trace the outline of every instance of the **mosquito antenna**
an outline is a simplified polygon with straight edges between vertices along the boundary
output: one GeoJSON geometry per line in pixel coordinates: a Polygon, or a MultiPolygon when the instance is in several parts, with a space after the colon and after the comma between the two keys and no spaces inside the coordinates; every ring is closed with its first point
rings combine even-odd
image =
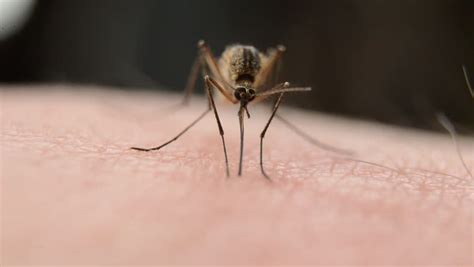
{"type": "Polygon", "coordinates": [[[448,118],[444,113],[438,113],[436,116],[439,123],[447,130],[451,137],[456,149],[459,158],[463,166],[468,174],[471,178],[474,178],[472,173],[465,162],[460,150],[460,148],[457,139],[457,133],[454,126],[453,125],[448,118]]]}
{"type": "Polygon", "coordinates": [[[474,97],[474,91],[471,86],[468,75],[467,71],[467,67],[466,69],[465,65],[462,65],[462,68],[464,75],[466,83],[472,97],[473,99],[474,97]]]}

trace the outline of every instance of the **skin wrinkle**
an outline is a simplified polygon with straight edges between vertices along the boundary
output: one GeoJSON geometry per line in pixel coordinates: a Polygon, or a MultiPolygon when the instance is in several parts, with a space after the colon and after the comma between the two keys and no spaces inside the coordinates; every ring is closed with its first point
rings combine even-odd
{"type": "MultiPolygon", "coordinates": [[[[113,91],[106,91],[108,101],[114,108],[107,112],[107,104],[96,99],[105,91],[84,91],[72,94],[74,98],[69,103],[70,93],[37,89],[41,92],[27,91],[2,91],[4,116],[0,146],[6,162],[2,184],[4,196],[3,243],[7,263],[130,263],[135,264],[166,263],[233,263],[418,264],[469,263],[469,234],[466,229],[472,222],[470,213],[474,188],[458,163],[449,138],[378,126],[370,129],[371,124],[347,121],[319,114],[317,120],[306,113],[290,110],[286,117],[300,123],[313,120],[319,126],[302,125],[322,141],[359,152],[357,157],[365,160],[356,161],[313,148],[278,124],[270,126],[265,155],[269,173],[275,182],[270,184],[260,176],[258,161],[258,136],[266,116],[257,106],[251,107],[252,119],[246,121],[249,134],[242,178],[236,178],[238,147],[238,124],[235,110],[219,106],[229,148],[231,178],[226,179],[218,133],[213,118],[209,117],[171,146],[153,153],[138,153],[127,149],[132,145],[154,145],[164,141],[182,128],[204,105],[202,100],[197,100],[185,111],[179,111],[155,123],[162,105],[166,106],[179,98],[140,93],[124,95],[113,91]],[[429,151],[432,137],[433,159],[439,156],[443,160],[429,168],[412,166],[409,161],[412,151],[429,151]],[[365,147],[375,148],[384,143],[383,155],[393,155],[393,160],[377,160],[380,153],[366,154],[365,147]],[[23,114],[43,115],[43,106],[49,106],[47,119],[30,120],[23,114]],[[400,150],[396,142],[387,142],[399,136],[407,137],[407,146],[400,150]],[[369,132],[341,130],[367,127],[369,132]],[[137,114],[136,118],[130,120],[123,114],[137,114]],[[156,113],[141,118],[141,111],[156,113]],[[27,175],[29,170],[44,176],[27,175]],[[404,162],[406,166],[386,168],[404,162]],[[81,251],[79,257],[67,251],[81,251]]],[[[474,155],[465,152],[466,163],[472,164],[474,155]]],[[[468,144],[473,140],[463,139],[461,144],[468,144]]]]}

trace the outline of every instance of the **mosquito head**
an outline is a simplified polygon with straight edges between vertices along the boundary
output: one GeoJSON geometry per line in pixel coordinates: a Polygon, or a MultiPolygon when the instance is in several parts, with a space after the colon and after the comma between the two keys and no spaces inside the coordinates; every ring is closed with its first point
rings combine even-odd
{"type": "Polygon", "coordinates": [[[255,94],[256,94],[255,90],[251,88],[241,87],[237,87],[234,92],[234,94],[235,98],[241,102],[241,105],[246,106],[246,104],[250,102],[255,98],[255,94]]]}

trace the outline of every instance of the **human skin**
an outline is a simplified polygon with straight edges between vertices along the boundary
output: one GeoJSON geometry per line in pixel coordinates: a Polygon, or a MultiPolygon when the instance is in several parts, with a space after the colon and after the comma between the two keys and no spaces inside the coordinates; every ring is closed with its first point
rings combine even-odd
{"type": "MultiPolygon", "coordinates": [[[[449,136],[281,107],[280,113],[313,136],[326,143],[353,151],[352,156],[330,153],[308,143],[275,119],[265,138],[264,161],[271,181],[264,179],[259,170],[259,135],[270,113],[264,106],[250,106],[251,119],[247,119],[243,176],[237,177],[239,138],[237,107],[217,101],[228,148],[231,176],[226,179],[223,153],[216,123],[212,113],[175,142],[159,151],[145,152],[129,150],[131,146],[156,146],[170,139],[207,108],[205,98],[194,98],[189,106],[178,110],[172,107],[181,100],[177,95],[158,93],[134,93],[104,88],[56,85],[48,86],[1,88],[1,114],[2,264],[299,264],[460,265],[471,266],[473,262],[473,242],[472,202],[474,191],[473,181],[461,164],[449,136]]],[[[459,142],[464,159],[471,170],[474,164],[474,139],[462,137],[459,142]]]]}

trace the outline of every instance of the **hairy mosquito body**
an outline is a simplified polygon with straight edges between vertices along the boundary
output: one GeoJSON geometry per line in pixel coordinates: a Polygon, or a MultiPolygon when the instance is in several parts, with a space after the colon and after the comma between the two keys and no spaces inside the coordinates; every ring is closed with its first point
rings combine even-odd
{"type": "Polygon", "coordinates": [[[277,95],[272,112],[260,136],[260,165],[262,174],[268,178],[263,166],[263,140],[271,122],[275,117],[283,121],[289,128],[321,148],[338,152],[346,152],[322,143],[305,134],[280,116],[275,116],[285,92],[311,91],[310,87],[290,87],[288,82],[281,83],[269,88],[264,88],[267,84],[270,76],[276,72],[279,60],[286,49],[282,45],[269,49],[266,53],[262,53],[253,46],[236,44],[228,46],[218,60],[214,57],[210,49],[204,41],[198,41],[198,55],[193,65],[187,82],[183,104],[187,103],[195,87],[198,76],[201,70],[208,99],[208,108],[188,126],[172,139],[157,147],[149,148],[132,147],[132,149],[143,151],[158,150],[176,140],[209,113],[213,111],[217,124],[223,147],[227,177],[229,174],[227,151],[224,136],[224,132],[214,100],[214,93],[218,93],[231,103],[240,105],[238,113],[240,129],[240,151],[238,175],[242,175],[242,167],[244,144],[244,116],[251,117],[247,107],[250,102],[259,102],[273,95],[277,95]]]}
{"type": "Polygon", "coordinates": [[[233,83],[234,86],[253,86],[255,79],[259,72],[261,68],[261,57],[265,57],[261,55],[257,49],[251,46],[234,45],[228,47],[223,53],[219,61],[219,66],[222,72],[222,75],[225,80],[233,83]]]}

